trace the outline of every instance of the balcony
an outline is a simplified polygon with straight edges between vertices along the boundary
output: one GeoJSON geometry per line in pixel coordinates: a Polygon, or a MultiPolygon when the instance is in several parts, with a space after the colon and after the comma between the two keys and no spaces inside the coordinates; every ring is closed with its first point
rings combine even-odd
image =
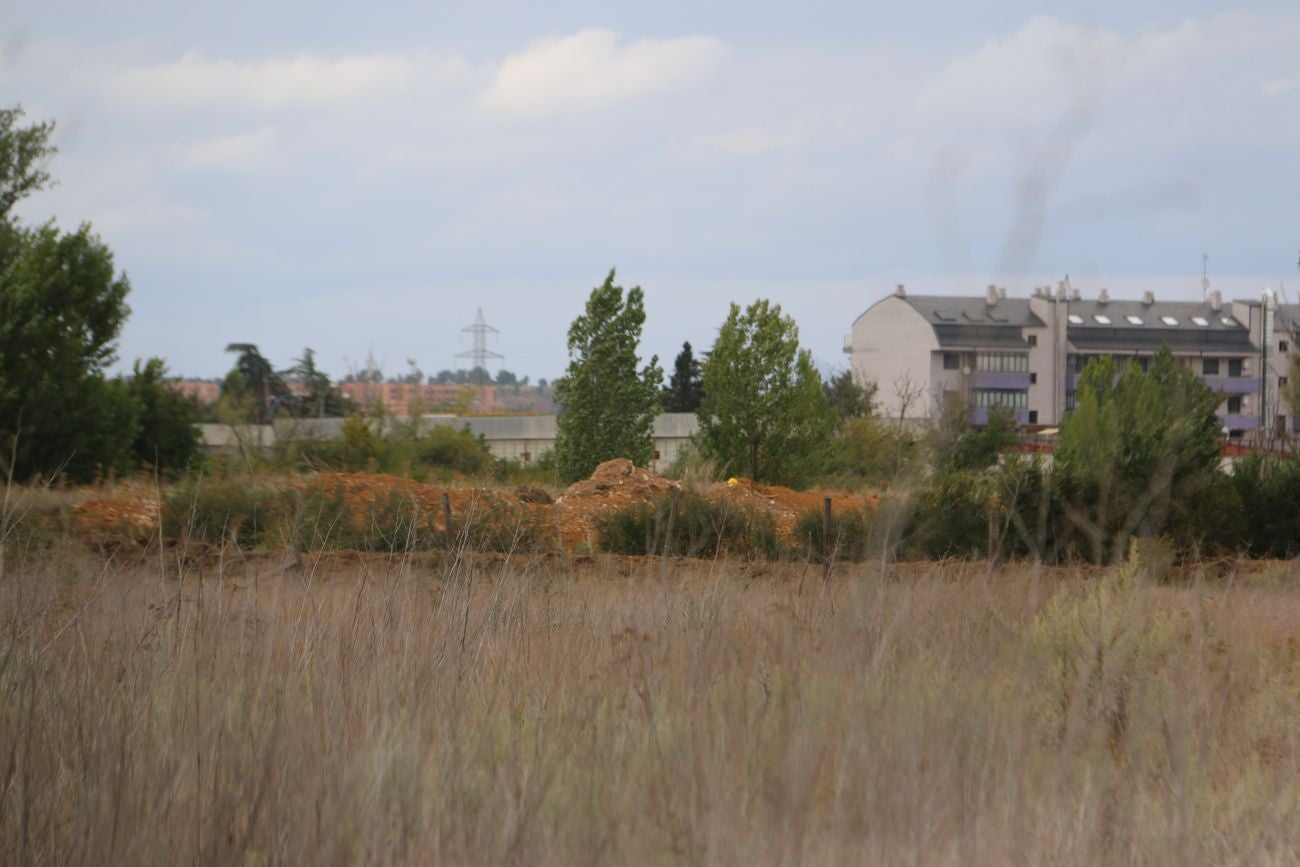
{"type": "Polygon", "coordinates": [[[1227,395],[1237,395],[1258,394],[1260,389],[1260,381],[1256,377],[1201,376],[1202,381],[1212,390],[1227,395]]]}
{"type": "Polygon", "coordinates": [[[1002,372],[978,371],[970,374],[970,386],[977,389],[1016,390],[1028,390],[1030,386],[1030,372],[1002,372]]]}
{"type": "MultiPolygon", "coordinates": [[[[969,415],[969,423],[974,426],[981,427],[988,423],[990,409],[981,407],[970,408],[969,415]]],[[[1029,412],[1026,408],[1022,410],[1014,410],[1012,414],[1016,421],[1020,424],[1028,424],[1029,412]]]]}
{"type": "Polygon", "coordinates": [[[1219,416],[1223,422],[1224,427],[1230,429],[1251,430],[1258,429],[1258,417],[1252,416],[1229,414],[1219,416]]]}
{"type": "Polygon", "coordinates": [[[844,336],[842,349],[845,354],[851,354],[853,351],[853,336],[850,334],[844,336]]]}

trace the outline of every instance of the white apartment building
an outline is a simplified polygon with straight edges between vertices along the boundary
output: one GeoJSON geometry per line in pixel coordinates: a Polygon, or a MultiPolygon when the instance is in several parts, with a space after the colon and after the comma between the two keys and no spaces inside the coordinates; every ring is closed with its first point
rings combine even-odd
{"type": "Polygon", "coordinates": [[[1292,409],[1279,396],[1289,374],[1289,355],[1300,319],[1300,305],[1279,305],[1270,289],[1262,291],[1260,300],[1224,302],[1216,291],[1203,302],[1165,302],[1148,292],[1142,300],[1111,300],[1104,288],[1094,300],[1064,286],[1038,289],[1028,298],[1008,298],[1005,290],[990,286],[983,296],[910,296],[903,286],[859,315],[843,346],[856,377],[877,383],[881,415],[916,420],[933,418],[947,395],[955,392],[969,403],[973,423],[982,424],[993,406],[1008,407],[1022,424],[1033,427],[1055,426],[1073,406],[1077,378],[1090,358],[1103,354],[1145,365],[1163,343],[1223,398],[1218,411],[1230,436],[1256,432],[1273,436],[1296,430],[1292,409]]]}

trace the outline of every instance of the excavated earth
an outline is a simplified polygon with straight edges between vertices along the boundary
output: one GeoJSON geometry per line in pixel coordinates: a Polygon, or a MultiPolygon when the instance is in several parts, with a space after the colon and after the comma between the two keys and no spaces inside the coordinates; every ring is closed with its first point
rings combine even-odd
{"type": "MultiPolygon", "coordinates": [[[[442,496],[447,494],[454,524],[478,520],[505,522],[529,521],[549,535],[551,526],[564,550],[594,550],[596,546],[596,523],[598,516],[639,503],[651,502],[682,488],[680,483],[663,478],[622,458],[600,464],[589,478],[573,484],[548,504],[536,489],[507,490],[483,487],[435,486],[387,474],[330,472],[295,480],[288,487],[339,499],[357,522],[368,522],[390,502],[413,503],[424,517],[421,524],[440,531],[444,529],[442,496]]],[[[803,492],[736,479],[715,484],[700,492],[705,497],[769,513],[781,541],[794,543],[794,527],[800,515],[821,510],[824,496],[832,496],[832,508],[837,514],[874,508],[878,498],[831,491],[803,492]]],[[[75,507],[77,527],[93,535],[127,531],[135,538],[146,538],[157,531],[161,505],[157,498],[144,496],[86,500],[75,507]]]]}

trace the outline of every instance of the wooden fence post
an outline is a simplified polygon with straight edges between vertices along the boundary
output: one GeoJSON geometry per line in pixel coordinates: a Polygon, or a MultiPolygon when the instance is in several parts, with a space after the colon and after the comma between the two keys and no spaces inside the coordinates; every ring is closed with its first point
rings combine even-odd
{"type": "Polygon", "coordinates": [[[454,537],[452,519],[452,513],[449,494],[444,491],[441,495],[442,506],[444,522],[444,531],[446,544],[448,551],[452,550],[454,537]]]}

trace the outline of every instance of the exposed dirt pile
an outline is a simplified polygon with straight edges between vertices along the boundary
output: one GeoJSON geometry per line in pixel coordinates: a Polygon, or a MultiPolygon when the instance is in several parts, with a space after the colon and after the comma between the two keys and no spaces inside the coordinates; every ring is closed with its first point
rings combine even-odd
{"type": "Polygon", "coordinates": [[[713,485],[708,492],[709,498],[716,501],[730,501],[740,506],[768,512],[771,516],[779,539],[788,544],[793,543],[795,526],[800,516],[809,512],[821,512],[824,496],[832,496],[832,514],[840,514],[874,508],[878,505],[878,497],[867,498],[841,491],[824,491],[802,492],[779,486],[762,485],[745,479],[734,479],[713,485]]]}
{"type": "Polygon", "coordinates": [[[81,502],[74,507],[75,522],[79,530],[92,536],[125,536],[138,539],[145,539],[157,531],[160,513],[160,502],[155,498],[133,498],[94,499],[81,502]]]}
{"type": "Polygon", "coordinates": [[[637,503],[648,502],[679,488],[678,483],[663,478],[643,468],[636,468],[628,459],[615,459],[599,465],[590,478],[574,483],[555,502],[560,536],[565,547],[569,549],[585,545],[595,548],[594,521],[598,515],[637,503]]]}
{"type": "Polygon", "coordinates": [[[530,509],[516,496],[508,492],[486,488],[446,488],[429,485],[401,477],[378,473],[353,473],[329,472],[295,483],[295,487],[306,492],[319,492],[327,497],[341,497],[348,512],[359,522],[367,522],[392,502],[414,503],[428,519],[420,524],[441,530],[445,528],[443,517],[442,494],[447,493],[450,502],[453,523],[458,526],[467,521],[478,520],[490,515],[497,519],[516,516],[530,509]]]}

